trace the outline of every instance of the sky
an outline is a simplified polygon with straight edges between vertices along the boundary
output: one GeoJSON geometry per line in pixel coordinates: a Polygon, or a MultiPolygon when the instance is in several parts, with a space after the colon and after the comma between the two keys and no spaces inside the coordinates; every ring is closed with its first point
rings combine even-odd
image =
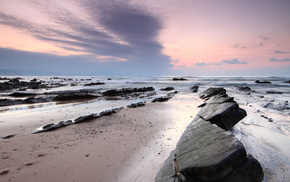
{"type": "Polygon", "coordinates": [[[290,76],[290,0],[284,0],[145,0],[52,0],[48,1],[28,0],[0,0],[0,73],[17,73],[25,75],[83,75],[126,76],[168,76],[172,75],[205,76],[290,76]]]}

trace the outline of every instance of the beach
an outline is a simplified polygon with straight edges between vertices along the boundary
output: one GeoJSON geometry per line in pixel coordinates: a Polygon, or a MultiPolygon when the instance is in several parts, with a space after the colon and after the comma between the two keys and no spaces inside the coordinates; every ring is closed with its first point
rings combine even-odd
{"type": "MultiPolygon", "coordinates": [[[[202,102],[194,94],[190,100],[181,104],[180,103],[183,98],[179,98],[173,99],[165,103],[150,103],[143,107],[124,109],[110,116],[105,116],[101,118],[88,122],[70,126],[54,131],[45,133],[35,134],[28,133],[20,134],[10,139],[1,140],[1,158],[8,158],[2,160],[0,168],[3,171],[10,171],[6,174],[1,176],[1,180],[6,181],[116,181],[153,181],[156,173],[161,167],[164,161],[168,156],[174,147],[180,136],[192,118],[198,110],[197,106],[202,102]]],[[[32,130],[31,126],[22,126],[28,130],[32,130]]],[[[8,133],[14,131],[4,130],[8,133]]]]}
{"type": "MultiPolygon", "coordinates": [[[[0,171],[0,181],[111,181],[127,181],[146,182],[154,181],[156,174],[177,144],[178,140],[200,109],[198,106],[205,102],[198,97],[198,93],[210,87],[224,87],[229,95],[247,112],[247,116],[229,131],[245,146],[247,153],[253,155],[260,163],[264,172],[264,181],[290,181],[290,170],[289,125],[290,117],[289,112],[288,97],[290,93],[289,84],[282,82],[289,78],[262,78],[272,81],[272,84],[255,84],[256,78],[200,78],[190,77],[182,81],[172,81],[172,77],[128,78],[113,78],[109,81],[106,77],[85,79],[75,78],[50,78],[38,77],[48,84],[62,83],[62,87],[31,89],[25,91],[15,91],[20,94],[27,93],[46,98],[64,96],[72,93],[80,96],[79,92],[96,97],[77,100],[54,101],[44,102],[40,99],[39,103],[26,103],[10,105],[0,107],[0,152],[1,156],[0,171]],[[38,132],[48,125],[70,120],[74,122],[70,125],[50,131],[38,132]],[[74,123],[79,118],[93,114],[96,117],[80,123],[74,123]],[[118,109],[111,114],[99,117],[98,113],[112,109],[118,109]],[[129,104],[143,102],[145,104],[135,108],[128,107],[129,104]],[[199,92],[193,92],[190,88],[195,85],[199,85],[199,92]],[[89,83],[97,83],[96,81],[105,83],[101,85],[83,86],[89,83]],[[165,102],[152,102],[153,99],[160,98],[166,98],[165,102]],[[99,96],[101,93],[113,93],[113,96],[99,96]],[[266,93],[270,90],[282,92],[281,94],[266,93]],[[173,91],[163,91],[169,86],[173,87],[173,91]],[[153,86],[154,90],[148,92],[153,86]],[[70,86],[77,83],[77,86],[70,86]]],[[[28,97],[10,96],[15,90],[0,93],[2,100],[7,101],[19,102],[19,98],[24,100],[28,97]]],[[[27,77],[28,82],[33,78],[27,77]]]]}

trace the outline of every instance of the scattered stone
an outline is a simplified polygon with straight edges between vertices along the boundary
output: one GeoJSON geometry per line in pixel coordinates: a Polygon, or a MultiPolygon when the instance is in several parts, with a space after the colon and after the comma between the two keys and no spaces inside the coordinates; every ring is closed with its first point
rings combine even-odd
{"type": "Polygon", "coordinates": [[[242,87],[244,86],[236,86],[235,88],[240,91],[247,92],[251,92],[251,88],[247,86],[242,87]]]}
{"type": "Polygon", "coordinates": [[[8,135],[2,138],[3,139],[8,139],[16,136],[16,134],[10,134],[12,135],[8,135]]]}
{"type": "Polygon", "coordinates": [[[164,91],[169,91],[174,90],[174,87],[165,87],[167,88],[162,88],[159,90],[164,91]]]}
{"type": "Polygon", "coordinates": [[[176,78],[176,77],[171,80],[176,81],[187,81],[187,79],[183,78],[184,77],[178,78],[176,78]]]}
{"type": "Polygon", "coordinates": [[[0,173],[0,175],[5,175],[9,173],[9,170],[4,170],[4,171],[0,173]]]}

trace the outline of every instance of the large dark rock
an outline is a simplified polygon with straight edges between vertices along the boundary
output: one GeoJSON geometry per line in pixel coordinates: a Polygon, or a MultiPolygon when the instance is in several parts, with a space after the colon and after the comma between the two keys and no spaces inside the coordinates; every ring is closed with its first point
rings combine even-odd
{"type": "Polygon", "coordinates": [[[233,98],[227,96],[225,88],[210,88],[200,94],[201,98],[206,99],[206,103],[194,119],[188,126],[178,142],[175,150],[170,155],[158,173],[155,179],[156,182],[181,181],[236,181],[240,182],[241,181],[258,182],[262,181],[264,174],[259,162],[250,155],[248,156],[242,143],[232,135],[229,131],[224,131],[231,129],[233,125],[246,116],[246,112],[240,108],[233,98]]]}
{"type": "Polygon", "coordinates": [[[162,88],[159,90],[164,91],[169,91],[174,90],[174,87],[165,87],[167,88],[162,88]]]}
{"type": "Polygon", "coordinates": [[[256,80],[255,83],[260,84],[271,84],[271,82],[269,81],[264,81],[256,80]]]}

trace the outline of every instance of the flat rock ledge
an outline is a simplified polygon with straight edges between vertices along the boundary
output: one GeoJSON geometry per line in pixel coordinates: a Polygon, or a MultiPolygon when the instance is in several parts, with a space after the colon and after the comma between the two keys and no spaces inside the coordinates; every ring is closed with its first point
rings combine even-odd
{"type": "Polygon", "coordinates": [[[262,181],[264,176],[262,168],[258,161],[249,154],[248,155],[242,143],[228,131],[246,115],[246,112],[240,108],[233,98],[227,96],[225,88],[210,88],[198,95],[202,98],[207,100],[203,107],[191,123],[187,127],[177,144],[176,148],[170,155],[156,176],[155,182],[184,182],[201,181],[252,182],[257,182],[262,181]]]}

